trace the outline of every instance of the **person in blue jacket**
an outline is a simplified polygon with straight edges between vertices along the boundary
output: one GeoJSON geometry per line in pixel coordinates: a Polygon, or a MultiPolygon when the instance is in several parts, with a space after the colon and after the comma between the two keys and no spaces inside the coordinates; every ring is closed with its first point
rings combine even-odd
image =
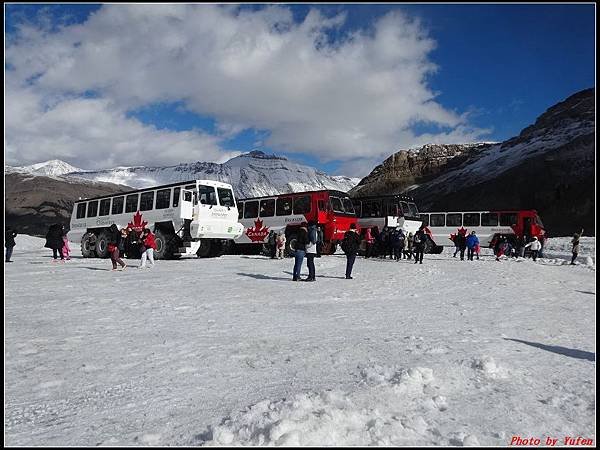
{"type": "Polygon", "coordinates": [[[467,255],[467,259],[472,261],[476,249],[479,244],[479,240],[477,236],[476,235],[475,231],[472,231],[470,235],[466,238],[466,245],[468,250],[467,255]]]}

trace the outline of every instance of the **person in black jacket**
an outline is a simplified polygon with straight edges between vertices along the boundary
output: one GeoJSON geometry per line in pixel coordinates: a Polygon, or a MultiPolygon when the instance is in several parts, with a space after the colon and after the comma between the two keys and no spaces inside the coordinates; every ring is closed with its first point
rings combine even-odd
{"type": "Polygon", "coordinates": [[[64,261],[64,256],[62,250],[64,244],[63,240],[64,230],[64,226],[60,224],[54,224],[50,226],[48,231],[46,235],[46,242],[45,247],[52,249],[54,261],[58,260],[57,259],[57,254],[59,254],[61,261],[64,261]]]}
{"type": "Polygon", "coordinates": [[[415,252],[415,264],[419,263],[422,264],[423,258],[427,237],[426,233],[423,226],[421,226],[414,236],[413,240],[413,244],[415,252]]]}
{"type": "Polygon", "coordinates": [[[118,228],[116,224],[112,224],[110,228],[108,244],[108,249],[110,256],[112,264],[112,271],[117,270],[117,263],[119,263],[123,269],[127,266],[120,257],[120,249],[123,245],[122,235],[118,228]]]}
{"type": "Polygon", "coordinates": [[[345,277],[348,279],[352,279],[351,275],[353,267],[360,244],[360,238],[356,230],[356,225],[352,223],[349,230],[345,234],[341,245],[342,249],[346,255],[347,260],[345,277]]]}
{"type": "Polygon", "coordinates": [[[455,244],[460,252],[460,259],[464,261],[465,251],[467,246],[466,243],[466,238],[465,233],[460,231],[457,234],[455,240],[456,238],[455,244]]]}
{"type": "Polygon", "coordinates": [[[306,246],[308,243],[308,233],[307,228],[308,224],[305,222],[303,222],[299,230],[294,244],[294,248],[295,262],[293,272],[293,281],[301,281],[300,274],[302,266],[303,261],[306,253],[306,246]]]}
{"type": "Polygon", "coordinates": [[[8,262],[13,262],[11,259],[13,249],[16,244],[14,239],[17,235],[17,234],[11,227],[7,227],[5,231],[5,242],[6,254],[5,261],[8,262]]]}

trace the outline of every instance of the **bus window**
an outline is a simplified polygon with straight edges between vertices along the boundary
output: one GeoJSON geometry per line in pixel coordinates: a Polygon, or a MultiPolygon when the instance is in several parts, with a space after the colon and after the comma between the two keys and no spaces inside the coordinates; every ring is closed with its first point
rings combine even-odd
{"type": "Polygon", "coordinates": [[[198,190],[200,202],[202,204],[213,205],[217,205],[217,200],[215,190],[213,186],[198,185],[198,190]]]}
{"type": "Polygon", "coordinates": [[[354,208],[352,202],[349,198],[343,198],[342,201],[344,208],[345,212],[348,214],[354,214],[354,208]]]}
{"type": "Polygon", "coordinates": [[[482,213],[481,216],[481,226],[491,226],[493,227],[498,226],[498,214],[496,213],[482,213]]]}
{"type": "Polygon", "coordinates": [[[110,214],[110,199],[103,199],[100,201],[99,216],[106,216],[110,214]]]}
{"type": "Polygon", "coordinates": [[[446,226],[454,226],[459,227],[457,226],[462,226],[462,214],[460,213],[451,213],[446,215],[446,226]]]}
{"type": "Polygon", "coordinates": [[[372,209],[372,205],[370,201],[362,201],[362,213],[361,217],[365,218],[370,217],[371,217],[372,209]]]}
{"type": "Polygon", "coordinates": [[[257,201],[247,201],[245,203],[244,218],[254,218],[258,217],[258,208],[259,202],[257,201]]]}
{"type": "Polygon", "coordinates": [[[156,209],[164,209],[169,208],[170,204],[171,189],[164,189],[162,190],[157,191],[156,200],[156,209]]]}
{"type": "Polygon", "coordinates": [[[219,196],[219,202],[221,206],[232,207],[236,206],[235,205],[235,204],[232,191],[230,189],[226,188],[217,188],[218,198],[219,196]]]}
{"type": "Polygon", "coordinates": [[[86,203],[81,203],[77,205],[77,207],[76,218],[79,219],[85,218],[86,208],[86,203]]]}
{"type": "Polygon", "coordinates": [[[381,217],[383,216],[382,212],[381,201],[377,200],[373,200],[371,204],[371,217],[381,217]]]}
{"type": "Polygon", "coordinates": [[[302,196],[294,198],[293,205],[293,214],[304,214],[309,213],[311,208],[310,201],[311,196],[307,195],[308,196],[302,196]]]}
{"type": "Polygon", "coordinates": [[[267,199],[265,200],[261,200],[260,203],[260,207],[259,216],[262,217],[273,217],[275,212],[275,199],[267,199]]]}
{"type": "Polygon", "coordinates": [[[500,221],[500,226],[509,226],[513,225],[517,223],[517,214],[515,213],[500,213],[499,217],[500,221]]]}
{"type": "Polygon", "coordinates": [[[138,200],[139,194],[131,194],[133,195],[129,195],[126,197],[125,212],[127,213],[136,212],[138,207],[138,200]]]}
{"type": "Polygon", "coordinates": [[[464,213],[463,223],[465,227],[466,226],[476,227],[480,226],[480,214],[478,213],[464,213]]]}
{"type": "Polygon", "coordinates": [[[362,217],[362,202],[357,200],[352,200],[353,205],[355,213],[357,216],[358,217],[362,217]]]}
{"type": "Polygon", "coordinates": [[[387,205],[387,215],[390,216],[398,216],[399,210],[398,211],[398,206],[397,204],[393,202],[389,202],[387,205]]]}
{"type": "Polygon", "coordinates": [[[242,219],[243,215],[243,209],[244,203],[242,202],[238,202],[237,206],[238,208],[238,219],[242,219]]]}
{"type": "Polygon", "coordinates": [[[279,216],[291,215],[292,213],[292,198],[279,198],[276,202],[276,215],[279,216]]]}
{"type": "Polygon", "coordinates": [[[123,214],[124,198],[125,197],[121,196],[113,198],[112,205],[111,214],[115,215],[118,214],[123,214]]]}
{"type": "Polygon", "coordinates": [[[149,191],[151,192],[145,192],[141,194],[140,205],[140,211],[145,211],[152,210],[154,205],[154,191],[149,191]]]}
{"type": "Polygon", "coordinates": [[[430,226],[433,227],[444,227],[445,225],[445,214],[431,214],[430,217],[430,226]]]}
{"type": "Polygon", "coordinates": [[[534,223],[539,227],[543,229],[544,229],[544,226],[542,222],[540,217],[536,214],[534,217],[534,223]]]}
{"type": "Polygon", "coordinates": [[[408,205],[410,212],[410,217],[419,217],[419,212],[417,207],[415,203],[408,203],[408,205]]]}
{"type": "Polygon", "coordinates": [[[180,195],[180,191],[181,189],[180,187],[176,187],[173,191],[173,195],[172,199],[173,199],[172,203],[174,208],[178,207],[180,195]]]}
{"type": "Polygon", "coordinates": [[[345,212],[343,208],[343,206],[341,200],[337,197],[330,196],[330,201],[333,211],[339,213],[343,213],[345,212]]]}
{"type": "Polygon", "coordinates": [[[87,213],[87,217],[97,217],[98,201],[93,201],[88,203],[87,213]]]}
{"type": "Polygon", "coordinates": [[[403,216],[410,216],[410,210],[407,202],[402,201],[400,202],[399,202],[403,216]]]}
{"type": "Polygon", "coordinates": [[[420,218],[422,222],[422,225],[427,226],[429,226],[429,214],[420,214],[420,218]]]}

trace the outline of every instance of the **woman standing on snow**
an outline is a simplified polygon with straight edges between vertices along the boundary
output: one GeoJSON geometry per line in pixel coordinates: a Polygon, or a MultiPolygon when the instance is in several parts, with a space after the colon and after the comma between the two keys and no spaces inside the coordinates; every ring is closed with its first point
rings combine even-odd
{"type": "Polygon", "coordinates": [[[541,245],[537,237],[534,236],[532,241],[528,243],[523,247],[526,248],[530,247],[533,260],[534,261],[536,261],[538,254],[539,250],[541,249],[541,245]]]}
{"type": "Polygon", "coordinates": [[[293,281],[301,281],[300,275],[303,261],[306,253],[306,246],[308,243],[308,236],[307,223],[303,221],[297,235],[294,247],[294,254],[295,262],[293,272],[293,281]]]}
{"type": "Polygon", "coordinates": [[[315,270],[314,259],[317,253],[317,243],[318,239],[317,232],[317,226],[314,221],[310,221],[308,228],[308,242],[306,246],[306,252],[307,264],[309,272],[309,276],[303,281],[315,281],[315,270]]]}
{"type": "Polygon", "coordinates": [[[127,266],[120,257],[120,248],[122,248],[123,244],[122,234],[120,233],[116,224],[112,224],[110,228],[109,240],[107,248],[109,253],[112,264],[112,269],[113,271],[117,269],[117,263],[119,263],[123,269],[127,266]]]}

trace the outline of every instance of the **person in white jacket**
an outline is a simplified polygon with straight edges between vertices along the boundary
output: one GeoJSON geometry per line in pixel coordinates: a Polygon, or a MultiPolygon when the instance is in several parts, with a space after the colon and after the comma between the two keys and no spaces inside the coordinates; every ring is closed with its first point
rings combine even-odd
{"type": "Polygon", "coordinates": [[[537,237],[533,237],[532,241],[525,245],[525,248],[529,247],[531,250],[531,254],[534,262],[535,261],[536,261],[538,254],[538,253],[541,248],[541,244],[538,239],[537,237]]]}

